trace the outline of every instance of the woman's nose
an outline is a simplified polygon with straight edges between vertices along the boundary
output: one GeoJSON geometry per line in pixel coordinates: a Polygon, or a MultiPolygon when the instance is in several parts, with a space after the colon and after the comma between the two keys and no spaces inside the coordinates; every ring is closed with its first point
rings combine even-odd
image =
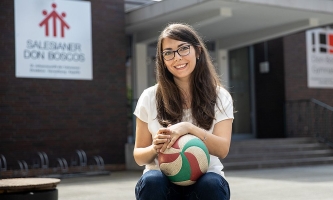
{"type": "Polygon", "coordinates": [[[175,52],[175,56],[174,59],[177,60],[181,60],[182,58],[182,56],[177,52],[175,52]]]}

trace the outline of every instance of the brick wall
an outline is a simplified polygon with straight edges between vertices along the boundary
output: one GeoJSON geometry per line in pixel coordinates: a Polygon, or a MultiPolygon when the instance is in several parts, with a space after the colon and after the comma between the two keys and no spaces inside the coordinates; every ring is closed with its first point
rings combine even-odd
{"type": "Polygon", "coordinates": [[[98,0],[91,1],[92,17],[93,74],[93,81],[47,79],[15,78],[14,0],[1,0],[0,5],[0,127],[0,153],[6,157],[10,168],[18,168],[17,160],[25,160],[29,165],[36,156],[39,151],[45,152],[49,157],[50,165],[54,165],[56,158],[63,156],[68,162],[78,148],[85,151],[89,159],[95,155],[101,155],[107,165],[123,166],[125,162],[124,147],[127,136],[126,93],[125,43],[126,41],[124,29],[124,0],[114,0],[110,1],[98,0]]]}
{"type": "Polygon", "coordinates": [[[333,89],[328,89],[308,88],[307,83],[306,37],[305,32],[300,32],[284,37],[284,43],[285,81],[286,111],[285,109],[286,117],[286,134],[290,137],[298,137],[319,135],[321,138],[324,135],[329,133],[329,130],[332,130],[332,113],[328,112],[322,112],[322,108],[318,107],[314,108],[314,104],[307,101],[298,101],[300,100],[308,100],[312,98],[316,99],[333,107],[333,89]],[[290,101],[296,101],[298,102],[288,102],[290,101]]]}
{"type": "Polygon", "coordinates": [[[284,37],[285,77],[286,97],[286,101],[293,100],[307,99],[314,98],[327,104],[333,106],[333,89],[318,89],[308,88],[307,83],[307,75],[306,38],[305,32],[300,32],[284,37]]]}

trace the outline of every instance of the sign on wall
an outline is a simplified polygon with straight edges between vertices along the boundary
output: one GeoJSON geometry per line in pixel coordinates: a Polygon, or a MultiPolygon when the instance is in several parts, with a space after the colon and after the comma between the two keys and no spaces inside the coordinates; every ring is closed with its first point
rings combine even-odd
{"type": "Polygon", "coordinates": [[[319,28],[306,31],[307,59],[308,86],[308,88],[333,88],[333,29],[327,28],[319,28]]]}
{"type": "Polygon", "coordinates": [[[92,53],[91,30],[91,7],[90,2],[86,1],[43,0],[15,0],[15,45],[16,67],[16,77],[29,78],[73,79],[89,80],[93,80],[92,67],[92,53]]]}

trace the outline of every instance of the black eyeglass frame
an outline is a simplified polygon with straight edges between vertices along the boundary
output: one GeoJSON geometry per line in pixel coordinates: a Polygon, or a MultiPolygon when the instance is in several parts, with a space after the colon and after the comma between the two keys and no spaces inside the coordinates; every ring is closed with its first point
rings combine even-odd
{"type": "Polygon", "coordinates": [[[184,57],[182,56],[186,56],[190,54],[190,46],[192,45],[188,44],[186,45],[184,45],[180,47],[176,50],[172,51],[174,50],[168,50],[167,52],[173,52],[173,57],[170,59],[165,59],[164,54],[164,52],[166,52],[165,50],[163,53],[162,51],[162,56],[165,61],[169,61],[174,59],[175,57],[175,53],[177,52],[179,56],[184,57]],[[179,52],[180,49],[184,47],[188,47],[189,48],[189,52],[185,55],[181,55],[179,52]]]}

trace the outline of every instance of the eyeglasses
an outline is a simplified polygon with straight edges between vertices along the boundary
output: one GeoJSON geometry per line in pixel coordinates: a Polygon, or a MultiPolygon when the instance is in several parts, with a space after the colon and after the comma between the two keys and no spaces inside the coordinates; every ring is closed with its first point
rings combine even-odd
{"type": "Polygon", "coordinates": [[[183,46],[182,46],[176,50],[174,51],[170,50],[169,50],[162,52],[162,55],[165,61],[168,61],[174,59],[175,56],[175,52],[176,52],[181,56],[185,56],[189,54],[190,52],[190,45],[185,45],[183,46]]]}

